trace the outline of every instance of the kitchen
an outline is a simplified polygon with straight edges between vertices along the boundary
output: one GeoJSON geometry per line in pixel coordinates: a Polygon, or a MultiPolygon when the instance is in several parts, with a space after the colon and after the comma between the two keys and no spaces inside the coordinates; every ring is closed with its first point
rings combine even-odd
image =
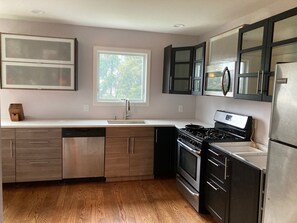
{"type": "Polygon", "coordinates": [[[296,6],[290,0],[285,5],[283,1],[269,5],[265,8],[221,27],[214,32],[199,37],[193,36],[174,36],[167,34],[109,29],[47,23],[46,29],[43,23],[2,19],[0,21],[1,32],[10,33],[17,33],[48,36],[59,36],[76,37],[79,41],[79,58],[78,71],[79,75],[78,80],[79,86],[78,91],[73,92],[61,91],[38,91],[38,103],[36,103],[36,91],[26,91],[1,89],[1,118],[9,119],[8,107],[11,102],[18,102],[23,103],[26,117],[37,119],[112,119],[116,116],[122,116],[122,106],[116,108],[111,106],[103,107],[105,108],[92,106],[92,70],[92,48],[96,45],[105,45],[119,47],[150,48],[152,52],[151,84],[150,95],[150,103],[149,107],[141,107],[131,106],[131,119],[152,119],[196,119],[208,123],[213,124],[213,117],[216,110],[221,109],[251,115],[256,121],[255,141],[264,144],[268,144],[268,137],[271,103],[240,100],[236,100],[229,98],[180,95],[161,94],[162,78],[163,48],[169,44],[176,46],[194,45],[218,34],[244,23],[252,23],[296,6]],[[182,104],[183,112],[179,112],[177,108],[182,104]],[[89,107],[89,111],[84,111],[84,106],[89,107]],[[165,104],[167,106],[159,106],[165,104]]]}

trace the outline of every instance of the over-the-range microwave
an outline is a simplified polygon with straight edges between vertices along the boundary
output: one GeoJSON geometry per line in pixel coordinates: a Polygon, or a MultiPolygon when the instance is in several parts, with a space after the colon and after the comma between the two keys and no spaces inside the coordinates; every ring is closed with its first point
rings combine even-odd
{"type": "Polygon", "coordinates": [[[234,88],[235,88],[234,84],[235,70],[236,62],[222,62],[224,63],[215,64],[207,66],[206,69],[205,77],[204,82],[204,95],[223,96],[229,97],[233,97],[234,93],[234,88]]]}

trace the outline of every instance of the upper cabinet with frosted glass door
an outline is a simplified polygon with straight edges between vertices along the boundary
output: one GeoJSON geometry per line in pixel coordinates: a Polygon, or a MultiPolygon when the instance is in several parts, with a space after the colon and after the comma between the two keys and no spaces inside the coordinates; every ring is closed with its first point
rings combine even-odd
{"type": "Polygon", "coordinates": [[[288,11],[248,26],[243,27],[239,32],[238,57],[238,64],[236,74],[236,87],[235,98],[263,101],[271,101],[273,93],[275,64],[282,62],[292,62],[297,61],[297,7],[288,11]]]}
{"type": "Polygon", "coordinates": [[[76,80],[77,66],[76,68],[77,54],[77,39],[46,37],[12,34],[5,34],[1,33],[1,87],[5,89],[37,89],[60,90],[76,90],[77,86],[76,80]]]}

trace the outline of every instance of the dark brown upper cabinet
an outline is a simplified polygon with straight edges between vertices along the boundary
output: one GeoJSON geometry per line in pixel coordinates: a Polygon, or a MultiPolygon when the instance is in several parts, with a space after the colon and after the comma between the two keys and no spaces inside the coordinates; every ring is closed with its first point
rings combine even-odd
{"type": "Polygon", "coordinates": [[[297,8],[295,8],[285,12],[261,21],[244,27],[239,30],[238,53],[238,63],[236,73],[236,87],[235,98],[262,101],[272,101],[274,82],[274,77],[275,65],[278,63],[293,62],[297,61],[297,8]]]}
{"type": "Polygon", "coordinates": [[[196,46],[183,47],[179,47],[173,48],[172,45],[165,47],[164,52],[163,78],[163,93],[178,94],[188,94],[201,95],[202,93],[203,76],[204,72],[205,50],[205,42],[196,46]]]}

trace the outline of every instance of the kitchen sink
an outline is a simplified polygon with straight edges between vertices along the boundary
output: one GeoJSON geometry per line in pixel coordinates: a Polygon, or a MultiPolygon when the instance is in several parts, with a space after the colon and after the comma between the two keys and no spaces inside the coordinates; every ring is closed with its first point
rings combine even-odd
{"type": "Polygon", "coordinates": [[[145,124],[145,120],[107,120],[108,124],[145,124]]]}

